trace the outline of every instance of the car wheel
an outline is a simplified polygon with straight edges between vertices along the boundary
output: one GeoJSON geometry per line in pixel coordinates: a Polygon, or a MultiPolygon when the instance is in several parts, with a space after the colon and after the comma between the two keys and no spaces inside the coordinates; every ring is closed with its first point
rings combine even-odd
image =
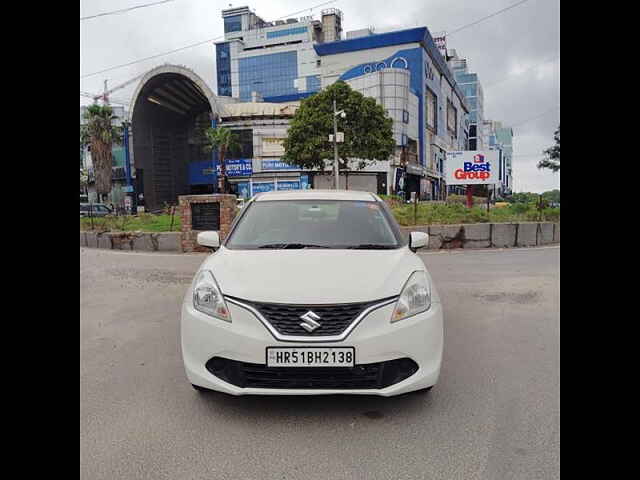
{"type": "Polygon", "coordinates": [[[194,384],[192,384],[192,387],[197,391],[200,393],[206,393],[211,391],[211,390],[204,387],[199,386],[194,384]]]}

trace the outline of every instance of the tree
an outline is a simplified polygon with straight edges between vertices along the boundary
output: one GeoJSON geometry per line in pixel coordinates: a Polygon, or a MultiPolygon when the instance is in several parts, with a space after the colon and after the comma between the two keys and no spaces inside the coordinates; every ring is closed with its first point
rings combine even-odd
{"type": "Polygon", "coordinates": [[[219,158],[221,169],[220,180],[221,186],[221,190],[224,194],[228,192],[228,186],[225,160],[227,152],[233,152],[240,148],[238,136],[229,129],[222,127],[215,128],[209,127],[203,132],[206,138],[204,148],[205,152],[209,153],[215,149],[217,149],[219,153],[219,158]]]}
{"type": "Polygon", "coordinates": [[[539,162],[537,166],[540,169],[544,168],[548,168],[555,172],[560,171],[560,125],[554,134],[555,145],[543,151],[543,152],[547,157],[539,162]]]}
{"type": "Polygon", "coordinates": [[[510,196],[508,200],[511,203],[534,203],[539,199],[539,195],[534,193],[528,192],[518,192],[520,193],[515,193],[510,196]]]}
{"type": "Polygon", "coordinates": [[[553,189],[555,190],[547,191],[542,193],[543,198],[549,202],[556,203],[560,203],[560,190],[558,189],[553,189]]]}
{"type": "Polygon", "coordinates": [[[88,107],[84,115],[86,124],[81,126],[81,144],[90,146],[95,177],[96,193],[100,196],[107,195],[111,192],[112,184],[112,165],[113,161],[112,148],[114,143],[118,143],[122,141],[122,128],[114,126],[113,121],[116,118],[111,107],[107,105],[102,106],[95,104],[88,107]]]}
{"type": "Polygon", "coordinates": [[[324,171],[327,166],[332,164],[334,157],[333,142],[329,141],[329,135],[333,133],[333,102],[335,98],[337,111],[344,110],[346,116],[337,118],[339,132],[344,132],[344,143],[338,143],[339,169],[349,169],[348,159],[358,159],[358,169],[377,161],[387,160],[394,153],[395,145],[392,128],[393,121],[387,116],[385,110],[372,98],[364,96],[342,81],[338,81],[325,89],[303,100],[290,123],[287,137],[283,144],[285,151],[283,161],[304,168],[324,171]]]}

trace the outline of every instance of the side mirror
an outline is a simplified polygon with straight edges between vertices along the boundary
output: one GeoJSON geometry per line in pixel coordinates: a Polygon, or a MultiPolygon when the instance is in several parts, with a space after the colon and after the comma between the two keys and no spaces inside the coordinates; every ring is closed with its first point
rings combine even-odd
{"type": "Polygon", "coordinates": [[[197,242],[202,246],[217,249],[220,245],[220,240],[218,232],[214,231],[205,231],[197,234],[197,242]]]}
{"type": "Polygon", "coordinates": [[[409,236],[409,248],[415,253],[418,249],[426,247],[428,245],[429,235],[423,232],[411,232],[409,236]]]}

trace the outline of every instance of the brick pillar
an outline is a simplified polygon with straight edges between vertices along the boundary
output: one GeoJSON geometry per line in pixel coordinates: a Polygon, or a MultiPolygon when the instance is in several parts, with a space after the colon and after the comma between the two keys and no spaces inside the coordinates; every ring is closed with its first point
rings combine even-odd
{"type": "Polygon", "coordinates": [[[235,195],[227,194],[211,194],[209,195],[193,195],[179,196],[179,205],[182,221],[182,248],[183,252],[207,252],[211,249],[197,245],[197,235],[201,230],[193,230],[192,225],[192,204],[203,203],[220,203],[220,228],[218,231],[221,241],[225,239],[229,232],[231,224],[235,216],[237,208],[237,201],[235,195]]]}

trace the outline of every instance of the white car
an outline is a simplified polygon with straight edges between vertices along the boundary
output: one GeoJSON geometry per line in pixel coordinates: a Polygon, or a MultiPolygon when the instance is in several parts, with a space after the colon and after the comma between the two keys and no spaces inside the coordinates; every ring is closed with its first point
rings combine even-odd
{"type": "Polygon", "coordinates": [[[249,201],[236,218],[225,241],[221,245],[217,232],[203,232],[198,235],[198,243],[217,250],[202,263],[186,295],[182,306],[181,337],[182,353],[187,377],[197,391],[214,390],[234,395],[255,394],[279,395],[342,394],[370,394],[390,396],[418,390],[427,391],[438,381],[443,353],[443,313],[439,295],[424,264],[415,251],[427,245],[428,235],[413,231],[406,242],[387,205],[375,194],[353,191],[298,190],[259,194],[249,201]]]}

